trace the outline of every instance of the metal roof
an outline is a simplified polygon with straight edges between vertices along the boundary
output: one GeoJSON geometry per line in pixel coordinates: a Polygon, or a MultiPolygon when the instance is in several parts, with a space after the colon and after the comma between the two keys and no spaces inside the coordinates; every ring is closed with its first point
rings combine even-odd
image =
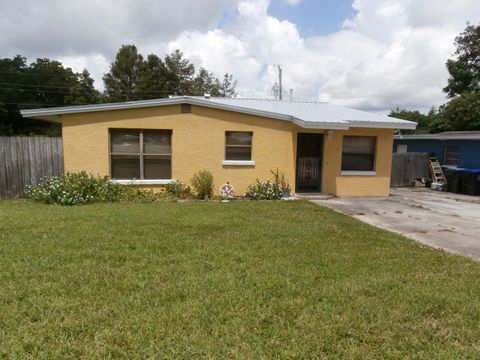
{"type": "Polygon", "coordinates": [[[447,132],[443,132],[434,134],[415,134],[395,135],[395,140],[480,140],[480,131],[451,131],[447,132]]]}
{"type": "Polygon", "coordinates": [[[30,118],[53,121],[60,121],[59,116],[67,114],[81,113],[150,107],[170,105],[185,103],[195,105],[268,117],[292,122],[304,128],[331,129],[348,129],[352,127],[386,128],[403,129],[416,129],[416,123],[391,117],[385,116],[320,102],[285,101],[237,98],[220,98],[181,96],[176,96],[169,98],[150,100],[115,103],[34,109],[21,111],[22,116],[30,118]]]}

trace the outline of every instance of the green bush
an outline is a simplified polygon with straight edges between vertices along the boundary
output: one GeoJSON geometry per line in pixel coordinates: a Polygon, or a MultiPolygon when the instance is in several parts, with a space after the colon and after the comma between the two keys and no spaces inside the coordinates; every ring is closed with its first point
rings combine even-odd
{"type": "Polygon", "coordinates": [[[257,179],[255,183],[248,186],[246,192],[245,196],[252,200],[277,200],[281,199],[282,195],[282,191],[281,187],[277,182],[273,183],[269,180],[261,181],[257,179]]]}
{"type": "Polygon", "coordinates": [[[166,192],[177,198],[183,199],[188,198],[192,196],[191,189],[188,185],[184,184],[177,180],[173,183],[167,184],[165,187],[166,192]]]}
{"type": "Polygon", "coordinates": [[[93,176],[83,171],[78,173],[68,173],[59,177],[51,177],[43,178],[38,184],[27,187],[27,197],[48,204],[72,205],[99,202],[130,201],[154,201],[160,197],[151,191],[141,189],[131,186],[125,186],[108,181],[108,177],[93,176]]]}
{"type": "Polygon", "coordinates": [[[209,171],[205,170],[201,170],[192,177],[191,182],[192,186],[194,189],[197,197],[202,199],[211,198],[213,197],[214,180],[212,175],[209,171]]]}

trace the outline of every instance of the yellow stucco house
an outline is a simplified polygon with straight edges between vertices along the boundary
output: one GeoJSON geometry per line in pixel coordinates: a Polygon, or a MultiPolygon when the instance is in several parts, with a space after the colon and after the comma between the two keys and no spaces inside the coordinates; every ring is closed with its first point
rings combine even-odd
{"type": "Polygon", "coordinates": [[[29,118],[60,122],[62,126],[65,170],[71,172],[84,170],[93,174],[107,175],[117,182],[155,188],[176,180],[189,183],[193,174],[203,169],[209,170],[214,176],[216,187],[227,182],[234,186],[237,195],[242,195],[248,185],[259,179],[271,178],[271,170],[278,169],[284,173],[294,192],[320,192],[341,196],[389,196],[393,135],[394,129],[415,129],[416,123],[319,102],[307,102],[178,96],[164,99],[107,104],[24,110],[21,115],[29,118]]]}

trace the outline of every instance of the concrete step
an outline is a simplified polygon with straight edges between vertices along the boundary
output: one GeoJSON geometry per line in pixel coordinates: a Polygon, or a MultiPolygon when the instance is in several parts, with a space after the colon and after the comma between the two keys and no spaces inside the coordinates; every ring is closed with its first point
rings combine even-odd
{"type": "Polygon", "coordinates": [[[296,196],[295,197],[299,199],[314,200],[327,200],[333,198],[333,196],[328,194],[316,193],[298,193],[294,195],[296,196]]]}

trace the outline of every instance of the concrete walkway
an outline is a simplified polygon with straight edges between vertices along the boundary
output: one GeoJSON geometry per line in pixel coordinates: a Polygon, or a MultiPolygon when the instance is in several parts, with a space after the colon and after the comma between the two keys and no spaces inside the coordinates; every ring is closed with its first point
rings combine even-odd
{"type": "Polygon", "coordinates": [[[391,190],[391,196],[387,198],[359,198],[313,197],[308,200],[317,204],[322,205],[352,216],[369,224],[403,234],[422,243],[435,247],[474,258],[480,261],[480,197],[469,196],[431,190],[423,188],[396,188],[391,190]]]}

